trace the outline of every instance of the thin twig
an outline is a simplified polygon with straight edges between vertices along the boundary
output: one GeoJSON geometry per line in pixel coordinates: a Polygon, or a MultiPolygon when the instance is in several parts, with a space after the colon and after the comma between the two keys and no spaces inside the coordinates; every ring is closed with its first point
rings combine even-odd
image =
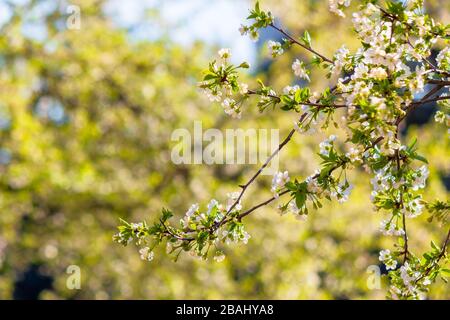
{"type": "Polygon", "coordinates": [[[430,99],[423,100],[416,102],[411,103],[413,104],[424,104],[434,102],[445,100],[446,100],[450,99],[450,96],[440,96],[442,97],[438,97],[430,99]]]}
{"type": "Polygon", "coordinates": [[[427,268],[423,274],[415,280],[415,284],[416,283],[428,275],[439,262],[446,254],[446,250],[448,245],[450,241],[450,228],[445,239],[445,240],[442,246],[440,254],[438,256],[433,262],[431,266],[427,268]]]}
{"type": "MultiPolygon", "coordinates": [[[[214,225],[214,230],[221,226],[226,220],[226,219],[231,212],[238,204],[241,200],[248,187],[251,185],[267,166],[270,162],[280,151],[291,139],[294,133],[295,133],[295,129],[291,129],[291,130],[285,139],[280,143],[278,147],[265,162],[258,170],[244,185],[240,185],[241,189],[242,189],[238,197],[235,201],[230,207],[222,219],[214,225]]],[[[306,112],[301,115],[299,122],[303,122],[307,114],[306,112]]]]}
{"type": "MultiPolygon", "coordinates": [[[[400,20],[396,15],[388,13],[386,10],[381,7],[379,7],[380,11],[384,14],[392,19],[394,19],[404,25],[409,29],[413,29],[413,26],[400,20]]],[[[435,32],[431,31],[429,32],[438,37],[446,38],[450,37],[450,34],[441,35],[435,32]]]]}
{"type": "MultiPolygon", "coordinates": [[[[322,108],[332,107],[333,108],[344,108],[348,106],[346,105],[334,104],[330,105],[326,105],[317,103],[307,102],[298,102],[297,104],[301,105],[312,106],[322,108]]],[[[277,103],[281,102],[281,98],[279,96],[271,94],[270,94],[266,96],[275,99],[279,102],[277,103]]],[[[258,90],[249,90],[248,89],[247,94],[252,95],[262,95],[256,91],[258,90]]]]}
{"type": "Polygon", "coordinates": [[[270,24],[269,26],[278,31],[288,38],[291,42],[296,44],[300,46],[306,50],[318,56],[323,60],[329,63],[333,64],[333,61],[330,59],[319,53],[310,47],[303,44],[295,39],[290,35],[282,29],[278,27],[273,24],[270,24]]]}
{"type": "Polygon", "coordinates": [[[436,100],[428,100],[428,98],[429,98],[442,89],[445,85],[441,84],[439,85],[438,85],[434,88],[430,90],[427,94],[418,101],[414,102],[412,102],[408,108],[403,116],[399,117],[395,123],[397,125],[399,125],[406,117],[410,112],[419,106],[429,102],[438,101],[436,100]]]}
{"type": "Polygon", "coordinates": [[[428,82],[426,83],[433,84],[437,84],[445,86],[450,86],[450,81],[446,80],[439,80],[435,79],[431,79],[426,81],[428,82]]]}

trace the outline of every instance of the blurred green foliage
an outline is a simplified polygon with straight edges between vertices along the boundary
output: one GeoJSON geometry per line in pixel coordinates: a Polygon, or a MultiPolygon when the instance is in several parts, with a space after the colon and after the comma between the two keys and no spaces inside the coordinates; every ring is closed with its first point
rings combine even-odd
{"type": "MultiPolygon", "coordinates": [[[[195,165],[175,166],[170,160],[172,130],[179,128],[192,129],[194,120],[203,120],[203,126],[222,129],[236,127],[281,128],[281,135],[289,129],[293,119],[280,112],[278,118],[259,113],[250,104],[241,122],[230,124],[219,106],[210,104],[198,92],[196,84],[205,65],[207,48],[199,44],[185,48],[165,38],[153,41],[131,41],[124,30],[116,27],[101,11],[102,1],[79,0],[82,16],[82,30],[65,29],[66,12],[56,8],[38,19],[47,25],[47,37],[37,40],[26,36],[22,31],[27,15],[39,2],[32,2],[30,7],[16,7],[12,18],[1,30],[0,43],[0,299],[12,298],[23,273],[33,265],[39,266],[39,273],[54,278],[52,287],[40,293],[40,299],[145,299],[264,298],[277,299],[384,298],[384,290],[368,290],[368,265],[378,265],[378,250],[390,244],[377,231],[381,215],[373,213],[370,206],[368,177],[361,171],[350,178],[357,186],[349,202],[343,205],[331,204],[312,214],[306,223],[278,216],[275,205],[257,211],[245,220],[252,238],[247,246],[232,248],[223,263],[203,262],[185,255],[175,264],[166,255],[160,254],[150,263],[143,262],[133,247],[123,248],[111,241],[120,217],[130,220],[155,219],[163,205],[182,215],[192,202],[205,202],[214,197],[222,200],[255,170],[256,166],[195,165]],[[66,286],[68,265],[78,265],[81,269],[81,290],[69,290],[66,286]]],[[[351,45],[351,33],[333,15],[328,14],[325,1],[283,1],[265,1],[294,33],[301,34],[308,28],[319,51],[330,52],[345,41],[351,45]]],[[[444,129],[431,125],[409,129],[407,135],[427,137],[419,148],[430,160],[431,175],[426,200],[448,197],[441,178],[449,174],[449,143],[444,129]]],[[[323,136],[311,137],[295,136],[294,143],[281,153],[281,166],[300,176],[307,176],[318,167],[320,160],[314,148],[323,136]]],[[[413,250],[428,248],[430,238],[439,244],[444,235],[438,224],[427,224],[425,214],[411,225],[414,235],[413,250]]],[[[298,52],[290,52],[259,76],[275,85],[292,81],[292,74],[280,73],[298,52]]],[[[246,207],[266,199],[269,193],[270,176],[262,179],[249,192],[243,203],[246,207]]],[[[450,298],[450,288],[439,282],[433,288],[431,298],[450,298]]],[[[326,83],[314,83],[319,89],[326,83]]]]}

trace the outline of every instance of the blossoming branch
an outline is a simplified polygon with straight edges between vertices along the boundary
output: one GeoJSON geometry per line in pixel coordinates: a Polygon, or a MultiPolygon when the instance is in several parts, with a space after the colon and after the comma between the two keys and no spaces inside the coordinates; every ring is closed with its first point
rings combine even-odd
{"type": "MultiPolygon", "coordinates": [[[[447,218],[450,206],[449,202],[438,200],[426,202],[422,195],[429,172],[427,160],[418,150],[419,139],[404,143],[399,137],[399,127],[409,113],[427,103],[436,102],[441,107],[435,116],[436,123],[450,125],[448,96],[445,91],[450,85],[450,27],[440,24],[424,13],[422,0],[400,2],[362,1],[358,11],[352,14],[353,28],[361,46],[353,53],[345,46],[338,48],[332,57],[327,57],[313,49],[313,40],[308,32],[297,38],[276,25],[272,12],[261,10],[258,1],[248,17],[249,24],[240,26],[240,33],[257,41],[260,29],[271,28],[280,33],[283,38],[281,42],[270,40],[267,44],[271,57],[277,58],[296,45],[311,54],[311,61],[293,60],[291,72],[299,79],[309,81],[312,68],[325,69],[328,78],[337,79],[335,86],[326,88],[320,92],[312,91],[308,86],[288,85],[280,92],[260,81],[254,89],[239,80],[239,71],[250,67],[246,61],[236,66],[230,63],[231,52],[228,48],[219,50],[217,59],[211,62],[199,86],[211,101],[220,102],[226,114],[238,120],[256,96],[258,111],[279,110],[296,114],[292,130],[262,167],[236,192],[230,192],[223,203],[213,199],[204,207],[194,203],[177,225],[171,222],[174,213],[164,208],[160,218],[155,224],[123,222],[113,239],[124,245],[134,242],[139,247],[142,260],[153,260],[153,248],[164,242],[168,252],[176,258],[184,251],[206,260],[212,255],[217,262],[224,259],[223,246],[232,243],[248,243],[250,236],[245,229],[243,219],[257,209],[278,200],[281,214],[291,214],[303,221],[311,214],[311,208],[321,209],[323,201],[347,202],[353,188],[346,172],[360,166],[372,175],[370,198],[375,209],[381,213],[380,233],[393,238],[393,248],[382,249],[378,258],[386,265],[390,285],[388,297],[396,299],[416,299],[424,297],[430,284],[440,277],[445,278],[450,272],[445,266],[450,262],[446,252],[450,236],[447,218]],[[335,111],[343,107],[346,111],[343,121],[346,137],[330,136],[318,145],[318,153],[322,161],[321,167],[305,179],[294,178],[286,171],[276,173],[272,179],[271,198],[246,210],[242,203],[245,192],[271,160],[297,134],[313,134],[319,131],[327,131],[330,125],[337,125],[335,111]],[[424,210],[428,210],[432,221],[437,221],[443,228],[443,243],[438,245],[432,242],[430,250],[420,255],[411,252],[409,245],[408,221],[422,214],[424,210]],[[434,63],[431,58],[431,49],[441,47],[434,63]]],[[[344,18],[351,0],[329,0],[329,10],[344,18]]]]}

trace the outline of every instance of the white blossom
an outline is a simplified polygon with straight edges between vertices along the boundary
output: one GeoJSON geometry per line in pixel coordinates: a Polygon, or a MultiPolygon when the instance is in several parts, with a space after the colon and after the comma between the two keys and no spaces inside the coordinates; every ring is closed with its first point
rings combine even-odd
{"type": "Polygon", "coordinates": [[[426,181],[428,177],[429,173],[428,167],[426,165],[422,165],[417,171],[416,170],[413,174],[414,179],[413,184],[411,188],[416,191],[416,190],[421,189],[425,187],[426,181]]]}
{"type": "Polygon", "coordinates": [[[379,261],[383,262],[385,265],[387,270],[392,269],[390,270],[395,270],[395,269],[397,266],[397,262],[394,258],[393,260],[391,253],[389,249],[385,249],[387,250],[381,250],[379,254],[379,261]]]}
{"type": "Polygon", "coordinates": [[[239,29],[240,34],[242,35],[246,35],[248,32],[248,27],[242,24],[241,25],[239,29]]]}
{"type": "Polygon", "coordinates": [[[148,261],[152,261],[154,257],[154,255],[153,251],[151,251],[149,247],[145,247],[139,250],[140,258],[143,260],[148,261]]]}
{"type": "Polygon", "coordinates": [[[353,185],[349,184],[340,184],[335,192],[335,194],[333,193],[331,194],[337,197],[339,203],[343,203],[347,201],[348,201],[349,196],[352,189],[353,189],[353,185]]]}
{"type": "Polygon", "coordinates": [[[288,181],[290,180],[289,176],[288,171],[283,171],[285,172],[276,172],[272,180],[272,184],[271,191],[277,199],[279,190],[283,188],[288,181]]]}
{"type": "Polygon", "coordinates": [[[444,123],[446,119],[446,115],[441,111],[437,111],[434,117],[435,121],[439,123],[444,123]]]}
{"type": "Polygon", "coordinates": [[[444,69],[442,70],[446,70],[450,69],[450,47],[448,46],[445,47],[445,48],[440,51],[436,58],[436,60],[438,67],[444,69]]]}
{"type": "Polygon", "coordinates": [[[404,202],[402,211],[406,216],[410,218],[414,218],[418,216],[422,213],[423,207],[420,197],[412,200],[408,202],[404,202]]]}
{"type": "Polygon", "coordinates": [[[211,102],[217,102],[221,101],[222,97],[222,92],[217,90],[214,91],[208,88],[204,88],[206,89],[203,89],[203,92],[211,102]]]}
{"type": "Polygon", "coordinates": [[[216,252],[216,253],[213,259],[217,262],[221,262],[225,259],[225,255],[221,252],[220,251],[216,252]]]}
{"type": "Polygon", "coordinates": [[[344,46],[343,46],[337,50],[334,56],[334,59],[333,64],[331,68],[331,77],[335,77],[339,75],[347,63],[348,56],[349,54],[349,50],[344,46]]]}
{"type": "Polygon", "coordinates": [[[137,223],[131,223],[131,227],[133,231],[135,231],[143,227],[143,223],[141,222],[137,223]]]}
{"type": "Polygon", "coordinates": [[[269,52],[271,56],[275,58],[276,57],[282,55],[284,52],[281,43],[270,40],[269,39],[268,44],[269,52]]]}
{"type": "Polygon", "coordinates": [[[222,106],[226,114],[234,118],[240,119],[241,117],[241,113],[237,106],[236,102],[234,99],[230,98],[225,98],[222,103],[222,106]]]}
{"type": "MultiPolygon", "coordinates": [[[[240,196],[240,192],[234,192],[230,193],[227,193],[227,197],[226,210],[229,211],[231,207],[232,207],[239,197],[240,196]]],[[[233,209],[237,211],[239,211],[242,209],[241,200],[239,200],[238,204],[237,202],[233,209]]]]}
{"type": "Polygon", "coordinates": [[[393,221],[386,219],[387,220],[382,220],[380,224],[380,230],[384,235],[391,236],[401,236],[405,234],[404,230],[403,229],[398,227],[393,221]]]}
{"type": "Polygon", "coordinates": [[[333,149],[333,144],[336,139],[336,136],[334,135],[330,135],[328,139],[325,140],[319,144],[320,152],[320,154],[325,156],[329,156],[330,151],[333,149]]]}
{"type": "Polygon", "coordinates": [[[239,83],[239,93],[242,94],[247,94],[248,92],[248,85],[245,83],[239,83]]]}
{"type": "Polygon", "coordinates": [[[369,76],[377,80],[383,80],[387,78],[387,73],[385,69],[381,67],[377,67],[370,70],[369,76]]]}
{"type": "Polygon", "coordinates": [[[342,17],[346,17],[345,16],[344,12],[340,9],[343,6],[347,7],[350,5],[351,1],[352,0],[329,0],[329,10],[334,13],[342,17]]]}
{"type": "Polygon", "coordinates": [[[298,77],[305,79],[308,81],[310,81],[307,70],[305,69],[305,65],[303,61],[301,61],[298,59],[296,59],[292,65],[292,70],[293,70],[295,75],[298,77]]]}
{"type": "Polygon", "coordinates": [[[294,95],[296,91],[300,88],[298,85],[290,86],[289,85],[283,88],[283,93],[286,95],[294,95]]]}
{"type": "Polygon", "coordinates": [[[197,212],[199,208],[199,204],[197,203],[194,204],[193,203],[185,214],[187,217],[191,217],[197,212]]]}
{"type": "Polygon", "coordinates": [[[223,59],[227,59],[231,57],[231,49],[227,48],[223,48],[218,51],[218,53],[219,57],[223,59]]]}

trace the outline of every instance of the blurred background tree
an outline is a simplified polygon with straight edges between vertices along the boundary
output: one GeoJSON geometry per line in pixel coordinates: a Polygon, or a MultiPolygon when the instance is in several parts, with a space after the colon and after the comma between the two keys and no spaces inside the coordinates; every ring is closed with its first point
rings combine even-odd
{"type": "MultiPolygon", "coordinates": [[[[367,285],[369,265],[379,265],[377,250],[390,241],[381,237],[377,231],[381,215],[373,213],[368,200],[370,190],[367,176],[362,172],[351,178],[357,187],[350,201],[343,205],[331,204],[312,214],[307,222],[278,216],[275,205],[262,209],[247,219],[248,230],[252,236],[248,246],[232,248],[223,263],[203,262],[185,255],[176,264],[163,254],[150,263],[141,261],[135,249],[118,246],[111,239],[120,217],[130,220],[155,219],[166,205],[182,216],[192,202],[203,203],[214,197],[219,198],[232,191],[257,168],[250,165],[174,165],[170,160],[172,131],[178,128],[192,130],[194,120],[201,120],[204,128],[280,128],[282,137],[292,125],[292,116],[280,112],[278,118],[259,113],[249,104],[240,123],[229,122],[219,105],[212,105],[199,94],[195,86],[215,46],[197,42],[181,45],[168,35],[167,25],[157,3],[137,25],[143,27],[156,25],[161,32],[159,37],[131,37],[132,29],[117,25],[105,9],[109,1],[81,0],[73,1],[2,1],[10,14],[1,28],[0,43],[0,298],[33,299],[162,299],[246,298],[289,299],[384,298],[384,290],[370,290],[367,285]],[[81,30],[67,30],[67,7],[72,4],[81,7],[81,30]],[[71,290],[66,287],[68,265],[78,265],[81,270],[81,290],[71,290]]],[[[268,0],[261,3],[273,11],[291,32],[300,35],[307,28],[313,36],[315,47],[329,54],[344,43],[355,46],[349,22],[339,20],[327,11],[327,1],[268,0]]],[[[447,198],[449,142],[444,128],[428,124],[415,125],[412,120],[404,139],[416,136],[429,137],[426,144],[419,146],[432,162],[427,197],[447,198]]],[[[307,176],[321,163],[314,148],[324,136],[296,136],[293,144],[281,153],[280,166],[297,175],[307,176]]],[[[291,74],[279,70],[289,70],[293,59],[304,53],[291,50],[275,63],[268,58],[263,40],[276,36],[268,32],[262,36],[252,74],[274,85],[277,89],[294,80],[291,74]]],[[[411,226],[415,234],[412,250],[428,247],[430,237],[439,243],[443,235],[438,226],[427,223],[424,214],[411,226]]],[[[268,197],[270,181],[268,177],[258,182],[244,202],[247,207],[268,197]]],[[[449,23],[448,10],[436,10],[450,5],[447,1],[428,1],[436,19],[449,23]]],[[[445,284],[437,283],[430,298],[450,298],[450,289],[445,284]]],[[[323,76],[312,74],[313,85],[322,88],[329,84],[319,81],[323,76]]],[[[252,3],[236,0],[245,13],[252,3]]],[[[219,2],[202,1],[200,5],[214,8],[219,2]]],[[[236,31],[240,25],[226,25],[236,31]]]]}

